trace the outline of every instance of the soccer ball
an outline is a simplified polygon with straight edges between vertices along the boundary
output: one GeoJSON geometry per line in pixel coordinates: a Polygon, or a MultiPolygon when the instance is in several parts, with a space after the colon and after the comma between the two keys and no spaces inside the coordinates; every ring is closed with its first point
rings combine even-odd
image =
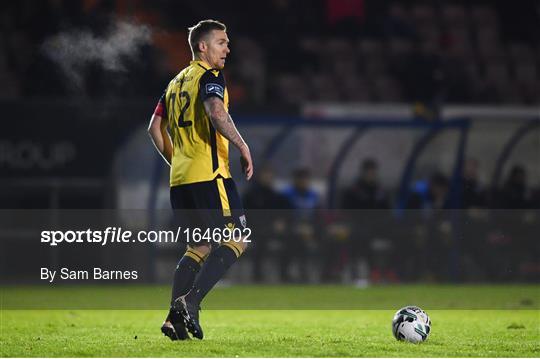
{"type": "Polygon", "coordinates": [[[398,340],[403,340],[414,343],[419,343],[425,341],[429,336],[431,329],[431,320],[425,311],[416,306],[409,306],[399,309],[394,316],[392,323],[393,336],[398,340]]]}

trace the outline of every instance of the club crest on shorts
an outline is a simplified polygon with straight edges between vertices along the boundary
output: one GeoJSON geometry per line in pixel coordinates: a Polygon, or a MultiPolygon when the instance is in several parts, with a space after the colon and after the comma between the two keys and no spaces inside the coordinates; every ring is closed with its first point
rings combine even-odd
{"type": "Polygon", "coordinates": [[[246,217],[247,216],[243,215],[239,217],[240,222],[243,227],[246,228],[247,224],[246,217]]]}

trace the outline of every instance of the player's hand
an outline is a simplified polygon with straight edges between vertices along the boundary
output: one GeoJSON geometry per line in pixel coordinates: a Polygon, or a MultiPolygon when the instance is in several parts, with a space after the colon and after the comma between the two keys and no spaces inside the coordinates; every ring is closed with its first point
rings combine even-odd
{"type": "Polygon", "coordinates": [[[249,148],[246,145],[241,151],[241,155],[240,160],[242,169],[246,177],[246,180],[250,180],[253,174],[253,164],[249,148]]]}

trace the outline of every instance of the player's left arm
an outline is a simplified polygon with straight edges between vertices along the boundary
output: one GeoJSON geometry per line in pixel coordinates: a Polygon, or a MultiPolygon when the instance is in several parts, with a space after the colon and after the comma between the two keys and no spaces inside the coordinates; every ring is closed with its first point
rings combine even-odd
{"type": "Polygon", "coordinates": [[[168,124],[165,108],[164,94],[158,103],[149,123],[148,132],[155,147],[167,163],[170,165],[172,157],[173,149],[171,138],[167,130],[168,124]]]}
{"type": "Polygon", "coordinates": [[[253,164],[249,147],[238,131],[231,117],[225,107],[224,99],[225,95],[225,81],[222,73],[220,71],[217,75],[208,70],[200,79],[200,93],[204,108],[207,115],[214,128],[223,136],[231,142],[240,151],[242,167],[247,180],[251,178],[253,174],[253,164]]]}
{"type": "Polygon", "coordinates": [[[242,167],[248,181],[253,176],[253,165],[249,147],[238,131],[231,117],[225,109],[223,101],[217,97],[210,97],[203,102],[205,110],[210,119],[215,129],[240,150],[242,167]]]}

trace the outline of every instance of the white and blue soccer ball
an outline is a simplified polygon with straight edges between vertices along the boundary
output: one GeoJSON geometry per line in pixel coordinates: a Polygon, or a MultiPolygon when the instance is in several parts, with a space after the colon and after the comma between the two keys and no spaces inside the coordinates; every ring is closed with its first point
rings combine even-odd
{"type": "Polygon", "coordinates": [[[427,313],[417,306],[409,306],[399,309],[394,316],[392,323],[392,329],[394,337],[398,340],[407,341],[413,343],[421,343],[427,339],[431,331],[431,321],[427,313]]]}

